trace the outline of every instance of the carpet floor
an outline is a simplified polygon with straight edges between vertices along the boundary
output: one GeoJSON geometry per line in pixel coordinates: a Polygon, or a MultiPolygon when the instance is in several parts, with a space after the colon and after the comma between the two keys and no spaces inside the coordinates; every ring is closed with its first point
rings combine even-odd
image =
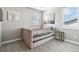
{"type": "Polygon", "coordinates": [[[18,41],[6,44],[2,45],[1,49],[0,47],[0,52],[79,52],[79,46],[66,42],[60,42],[55,40],[51,40],[39,46],[32,49],[28,49],[24,42],[21,40],[19,41],[18,41]]]}

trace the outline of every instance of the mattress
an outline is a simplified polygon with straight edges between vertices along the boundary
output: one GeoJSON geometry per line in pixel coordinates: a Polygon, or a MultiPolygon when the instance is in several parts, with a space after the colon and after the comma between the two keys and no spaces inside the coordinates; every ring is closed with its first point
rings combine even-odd
{"type": "Polygon", "coordinates": [[[47,35],[51,33],[53,33],[53,31],[45,29],[40,29],[38,30],[34,30],[32,31],[33,35],[33,39],[34,38],[47,35]]]}
{"type": "Polygon", "coordinates": [[[46,35],[34,38],[33,41],[33,43],[43,40],[47,39],[45,38],[53,37],[55,35],[52,33],[47,35],[46,35]]]}

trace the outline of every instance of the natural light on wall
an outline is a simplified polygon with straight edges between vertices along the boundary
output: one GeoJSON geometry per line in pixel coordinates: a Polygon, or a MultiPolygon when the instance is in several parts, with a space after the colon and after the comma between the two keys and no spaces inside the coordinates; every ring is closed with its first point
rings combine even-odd
{"type": "Polygon", "coordinates": [[[79,8],[75,7],[67,7],[69,8],[64,8],[64,27],[67,28],[79,28],[79,23],[78,19],[79,13],[78,12],[79,8]]]}

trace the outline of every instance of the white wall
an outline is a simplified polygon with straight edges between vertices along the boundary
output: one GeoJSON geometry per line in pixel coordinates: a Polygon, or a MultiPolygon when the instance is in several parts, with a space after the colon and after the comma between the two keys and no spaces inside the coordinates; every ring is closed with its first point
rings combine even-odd
{"type": "MultiPolygon", "coordinates": [[[[56,8],[58,7],[54,8],[55,16],[56,16],[55,19],[55,24],[51,26],[53,26],[60,30],[61,32],[62,30],[65,34],[65,40],[68,39],[66,40],[70,40],[74,41],[79,42],[79,28],[74,29],[76,28],[72,29],[74,28],[65,28],[65,25],[63,29],[64,21],[63,23],[64,19],[63,16],[63,12],[62,8],[56,8]]],[[[75,25],[77,25],[76,23],[75,25]]],[[[79,11],[78,12],[79,14],[79,11]]],[[[78,23],[79,23],[79,22],[78,21],[78,23]]]]}
{"type": "MultiPolygon", "coordinates": [[[[79,28],[65,28],[65,25],[63,29],[64,22],[63,24],[63,22],[64,18],[63,20],[63,12],[62,14],[63,10],[61,13],[60,8],[55,9],[59,11],[55,13],[57,13],[57,14],[56,18],[57,16],[56,21],[56,26],[59,30],[64,32],[65,34],[65,41],[66,39],[69,40],[79,42],[79,28]]],[[[75,25],[77,25],[76,23],[75,25]]],[[[79,12],[79,11],[78,10],[78,12],[79,12]]],[[[79,23],[79,22],[78,21],[78,23],[79,23]]]]}
{"type": "Polygon", "coordinates": [[[71,40],[72,41],[79,42],[79,29],[71,29],[63,28],[59,28],[59,30],[64,32],[65,34],[65,40],[71,40]]]}
{"type": "Polygon", "coordinates": [[[32,28],[36,29],[41,27],[42,25],[42,12],[38,10],[32,8],[24,7],[4,7],[2,8],[3,12],[3,16],[2,27],[2,42],[10,40],[16,39],[21,37],[21,28],[29,28],[34,29],[32,28]],[[14,11],[19,13],[20,15],[20,19],[18,20],[13,20],[11,21],[7,20],[7,11],[14,11]],[[39,20],[39,25],[35,26],[37,25],[33,25],[32,21],[32,17],[33,13],[37,13],[39,15],[39,19],[38,22],[39,20]]]}
{"type": "Polygon", "coordinates": [[[58,28],[62,28],[63,23],[62,20],[63,22],[62,15],[62,8],[61,7],[59,8],[60,7],[57,8],[56,6],[55,11],[55,27],[58,28]]]}
{"type": "Polygon", "coordinates": [[[1,46],[1,31],[2,27],[1,26],[1,21],[0,24],[0,48],[1,46]]]}

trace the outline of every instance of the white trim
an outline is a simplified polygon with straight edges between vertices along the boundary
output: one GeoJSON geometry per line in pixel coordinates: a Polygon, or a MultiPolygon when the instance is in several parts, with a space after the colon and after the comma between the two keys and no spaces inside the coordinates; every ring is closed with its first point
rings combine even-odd
{"type": "Polygon", "coordinates": [[[17,41],[21,40],[23,38],[16,38],[18,39],[8,40],[10,41],[1,42],[1,44],[5,44],[17,41]]]}
{"type": "Polygon", "coordinates": [[[2,22],[0,22],[0,48],[1,46],[1,38],[2,26],[2,22]]]}
{"type": "Polygon", "coordinates": [[[76,45],[79,45],[79,42],[78,42],[71,40],[65,39],[65,41],[76,45]]]}

